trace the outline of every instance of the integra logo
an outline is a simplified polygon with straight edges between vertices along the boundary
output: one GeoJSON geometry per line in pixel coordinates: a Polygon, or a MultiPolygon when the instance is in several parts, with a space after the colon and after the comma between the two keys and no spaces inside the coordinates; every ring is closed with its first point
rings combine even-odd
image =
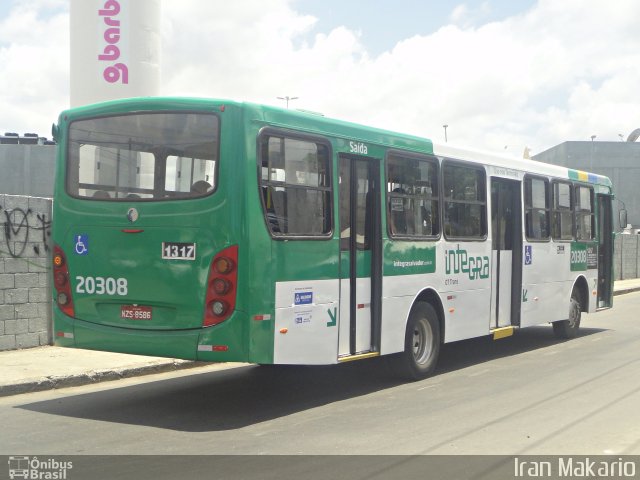
{"type": "Polygon", "coordinates": [[[459,248],[456,249],[445,250],[445,271],[447,275],[463,273],[467,274],[470,280],[484,279],[489,277],[489,268],[490,262],[488,256],[469,256],[467,251],[459,248]]]}

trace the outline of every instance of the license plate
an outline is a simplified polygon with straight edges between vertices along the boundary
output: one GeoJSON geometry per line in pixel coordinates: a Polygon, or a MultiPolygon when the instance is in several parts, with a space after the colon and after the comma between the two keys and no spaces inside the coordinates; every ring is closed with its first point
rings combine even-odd
{"type": "Polygon", "coordinates": [[[126,305],[121,305],[121,319],[138,320],[152,320],[152,307],[148,306],[126,305]]]}
{"type": "Polygon", "coordinates": [[[196,256],[196,243],[162,242],[162,259],[175,260],[195,260],[196,256]]]}

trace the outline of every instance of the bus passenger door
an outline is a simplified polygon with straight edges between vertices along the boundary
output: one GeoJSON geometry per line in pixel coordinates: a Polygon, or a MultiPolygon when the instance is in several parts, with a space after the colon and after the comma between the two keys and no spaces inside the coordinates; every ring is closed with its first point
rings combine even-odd
{"type": "Polygon", "coordinates": [[[612,306],[612,288],[613,282],[612,275],[613,253],[613,230],[612,211],[611,196],[607,195],[597,194],[598,228],[598,269],[597,308],[604,308],[612,306]]]}
{"type": "Polygon", "coordinates": [[[359,354],[379,351],[380,326],[381,276],[381,252],[379,166],[378,161],[368,158],[348,156],[339,156],[339,220],[340,242],[340,304],[339,327],[339,357],[344,358],[359,354]]]}
{"type": "Polygon", "coordinates": [[[522,232],[521,219],[522,215],[521,194],[521,182],[500,178],[491,178],[492,263],[492,276],[491,329],[520,324],[522,277],[522,232]]]}

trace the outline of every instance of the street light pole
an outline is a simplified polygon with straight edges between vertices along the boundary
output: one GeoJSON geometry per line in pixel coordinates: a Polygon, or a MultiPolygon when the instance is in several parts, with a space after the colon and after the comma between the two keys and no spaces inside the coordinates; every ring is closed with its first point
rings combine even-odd
{"type": "Polygon", "coordinates": [[[447,136],[447,132],[448,124],[444,124],[443,127],[444,128],[445,142],[446,144],[448,141],[447,136]]]}
{"type": "Polygon", "coordinates": [[[300,97],[294,96],[295,97],[286,96],[282,97],[278,96],[277,99],[284,100],[286,101],[286,107],[288,110],[289,106],[289,101],[295,100],[299,98],[300,97]]]}

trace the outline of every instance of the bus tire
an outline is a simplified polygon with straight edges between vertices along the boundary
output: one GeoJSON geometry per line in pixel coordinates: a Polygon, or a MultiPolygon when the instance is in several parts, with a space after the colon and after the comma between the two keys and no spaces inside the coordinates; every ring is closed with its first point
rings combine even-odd
{"type": "Polygon", "coordinates": [[[410,313],[405,334],[405,348],[403,352],[393,356],[394,367],[398,374],[411,380],[421,380],[432,374],[435,368],[439,354],[440,346],[440,327],[436,311],[430,304],[423,302],[416,302],[410,313]]]}
{"type": "Polygon", "coordinates": [[[579,296],[574,289],[570,300],[569,317],[567,320],[557,321],[552,323],[555,336],[560,339],[571,339],[577,337],[581,319],[581,308],[579,296]]]}

